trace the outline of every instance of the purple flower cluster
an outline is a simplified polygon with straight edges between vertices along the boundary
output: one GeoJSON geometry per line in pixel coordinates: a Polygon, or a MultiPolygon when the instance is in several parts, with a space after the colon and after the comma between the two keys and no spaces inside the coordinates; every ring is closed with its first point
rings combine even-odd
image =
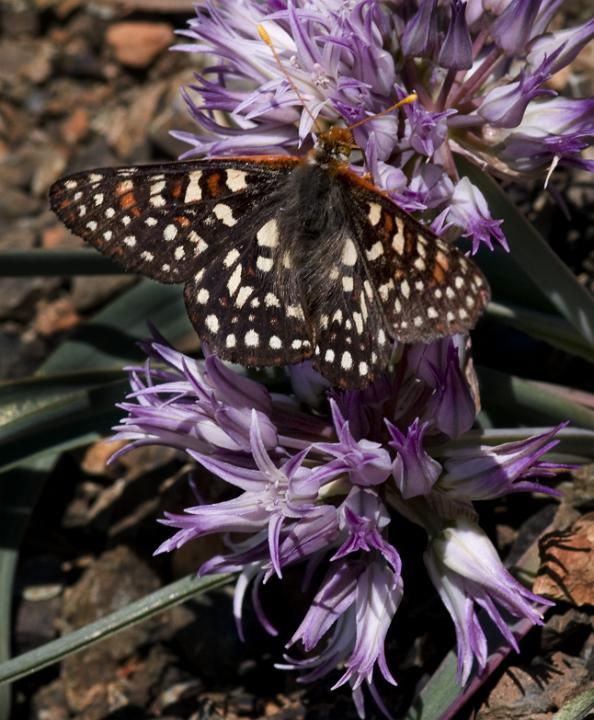
{"type": "MultiPolygon", "coordinates": [[[[364,716],[363,687],[389,717],[376,688],[377,670],[386,682],[396,684],[385,657],[385,638],[404,592],[401,557],[389,537],[390,524],[405,518],[426,531],[425,568],[454,624],[457,640],[459,681],[466,683],[474,667],[484,670],[489,652],[477,611],[487,614],[510,647],[518,647],[508,623],[512,617],[538,623],[549,602],[534,595],[509,574],[478,522],[474,502],[518,492],[558,493],[537,481],[564,468],[542,459],[557,443],[558,427],[521,441],[492,446],[471,429],[480,403],[464,337],[447,338],[428,345],[398,346],[393,369],[364,390],[338,392],[306,363],[288,368],[293,394],[275,394],[211,356],[199,362],[181,354],[157,336],[147,346],[147,365],[130,371],[131,391],[116,438],[131,441],[122,452],[149,442],[177,447],[234,490],[222,502],[198,504],[161,521],[176,531],[156,552],[173,551],[192,539],[221,533],[228,551],[204,562],[199,573],[238,572],[234,610],[240,633],[244,595],[249,591],[263,627],[275,634],[258,597],[261,584],[300,563],[315,597],[288,645],[282,667],[300,671],[305,682],[341,670],[334,687],[349,684],[359,715],[364,716]]],[[[567,65],[594,35],[594,20],[571,30],[547,31],[560,0],[415,0],[391,3],[374,0],[228,0],[197,5],[197,15],[181,33],[192,41],[176,48],[208,56],[211,63],[183,93],[201,134],[175,133],[193,147],[186,155],[305,154],[321,132],[335,125],[351,126],[360,152],[353,155],[353,171],[371,174],[374,182],[409,212],[421,212],[437,233],[464,234],[475,252],[481,244],[508,246],[479,189],[456,172],[456,153],[508,178],[544,176],[560,162],[594,170],[581,154],[594,136],[594,100],[558,98],[546,82],[567,65]],[[414,91],[418,100],[384,112],[414,91]]]]}
{"type": "Polygon", "coordinates": [[[462,155],[493,173],[513,178],[542,176],[561,163],[594,170],[594,164],[580,155],[594,137],[593,99],[558,98],[546,81],[572,61],[594,34],[594,20],[572,29],[548,31],[561,0],[419,0],[385,3],[374,0],[294,0],[229,0],[197,6],[197,15],[181,33],[192,41],[176,48],[215,59],[183,93],[192,115],[201,128],[200,134],[176,132],[176,136],[193,146],[186,156],[305,152],[321,128],[373,118],[353,130],[362,155],[354,170],[370,172],[374,181],[407,210],[424,212],[438,234],[450,230],[471,239],[473,253],[483,243],[492,248],[494,241],[507,247],[499,221],[492,218],[481,191],[456,173],[455,154],[462,155]],[[398,111],[373,117],[414,90],[419,100],[398,111]],[[263,26],[280,60],[280,68],[257,28],[263,26]]]}
{"type": "Polygon", "coordinates": [[[401,514],[427,531],[426,569],[456,627],[460,681],[468,680],[474,661],[480,671],[487,664],[487,642],[476,613],[483,607],[509,644],[518,647],[503,615],[541,623],[540,611],[549,604],[518,583],[503,566],[491,542],[479,527],[473,502],[522,491],[559,494],[533,477],[553,474],[561,467],[540,460],[556,444],[559,427],[519,442],[490,447],[470,430],[477,412],[461,337],[404,348],[394,370],[364,390],[339,392],[326,389],[323,380],[307,365],[290,368],[295,394],[272,394],[260,383],[228,368],[215,355],[198,362],[176,351],[158,336],[146,346],[149,357],[145,367],[130,369],[131,395],[121,407],[127,412],[115,437],[131,441],[120,453],[143,444],[163,444],[179,448],[235,490],[230,500],[188,508],[181,514],[168,514],[162,523],[177,530],[156,552],[171,551],[196,538],[221,533],[230,550],[203,563],[199,573],[240,572],[236,588],[235,614],[240,630],[243,596],[251,585],[254,605],[265,629],[274,633],[257,596],[260,584],[300,562],[310,580],[325,571],[308,611],[287,646],[283,667],[300,670],[306,682],[343,668],[335,687],[348,683],[362,717],[364,684],[382,708],[374,681],[376,667],[387,682],[395,684],[384,654],[384,641],[403,594],[400,555],[387,536],[390,523],[401,514]]]}

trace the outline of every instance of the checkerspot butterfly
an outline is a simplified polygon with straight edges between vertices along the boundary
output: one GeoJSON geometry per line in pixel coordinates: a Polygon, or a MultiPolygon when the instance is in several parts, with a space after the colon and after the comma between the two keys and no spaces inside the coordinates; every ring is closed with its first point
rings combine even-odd
{"type": "Polygon", "coordinates": [[[70,229],[127,269],[165,283],[184,283],[184,295],[189,316],[200,338],[223,359],[255,366],[285,365],[312,358],[316,368],[332,383],[345,388],[364,388],[388,364],[393,339],[406,343],[425,342],[472,329],[490,297],[486,280],[474,263],[408,215],[374,185],[349,170],[347,160],[353,143],[350,130],[334,128],[321,135],[315,149],[306,156],[260,156],[217,158],[131,167],[99,169],[67,176],[54,184],[50,192],[52,208],[70,229]]]}

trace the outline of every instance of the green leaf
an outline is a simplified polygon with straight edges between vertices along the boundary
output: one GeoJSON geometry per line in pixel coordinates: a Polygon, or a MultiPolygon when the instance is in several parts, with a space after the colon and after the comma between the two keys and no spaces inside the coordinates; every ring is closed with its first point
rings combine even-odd
{"type": "Polygon", "coordinates": [[[108,275],[116,275],[125,272],[110,260],[95,251],[90,249],[70,250],[50,250],[36,249],[34,250],[5,250],[0,252],[0,277],[55,276],[108,275]]]}
{"type": "Polygon", "coordinates": [[[73,369],[92,369],[122,367],[128,363],[143,360],[145,356],[137,344],[140,339],[145,339],[149,336],[148,321],[153,322],[165,336],[172,340],[192,331],[183,302],[182,291],[179,285],[163,285],[146,280],[126,292],[94,316],[92,320],[74,331],[68,340],[60,346],[44,364],[40,370],[40,374],[51,374],[73,369]]]}
{"type": "Polygon", "coordinates": [[[594,411],[573,402],[552,391],[541,384],[483,367],[478,367],[477,372],[480,384],[482,404],[490,417],[498,419],[501,425],[514,425],[523,424],[542,425],[557,424],[568,419],[571,424],[583,428],[594,430],[594,411]]]}
{"type": "MultiPolygon", "coordinates": [[[[30,415],[26,415],[6,423],[0,429],[0,442],[1,456],[0,473],[31,457],[52,449],[56,450],[79,446],[97,439],[117,423],[122,414],[116,407],[116,403],[122,400],[128,388],[126,379],[97,388],[92,388],[52,403],[30,415]]],[[[2,483],[10,484],[9,480],[2,478],[2,483]]]]}
{"type": "Polygon", "coordinates": [[[594,688],[589,688],[564,704],[562,708],[554,715],[552,720],[586,720],[587,718],[594,709],[594,688]]]}
{"type": "Polygon", "coordinates": [[[565,320],[554,314],[538,312],[514,305],[491,302],[487,308],[486,314],[491,317],[541,340],[570,354],[583,358],[589,362],[594,364],[594,348],[584,341],[583,337],[565,320]]]}
{"type": "Polygon", "coordinates": [[[193,574],[166,586],[102,618],[47,644],[0,664],[0,683],[13,682],[52,664],[71,654],[88,647],[119,632],[160,613],[184,601],[230,582],[234,576],[230,574],[215,575],[199,579],[193,574]]]}
{"type": "Polygon", "coordinates": [[[74,372],[42,377],[35,377],[0,383],[0,433],[3,426],[12,421],[18,420],[23,421],[27,418],[33,422],[36,413],[58,402],[73,398],[85,391],[94,387],[98,387],[123,378],[123,371],[118,369],[81,372],[74,372]]]}
{"type": "MultiPolygon", "coordinates": [[[[17,561],[17,551],[12,549],[0,549],[0,589],[0,597],[2,601],[0,605],[0,663],[4,662],[10,658],[10,648],[12,609],[12,590],[17,561]]],[[[0,691],[0,720],[9,720],[11,712],[11,691],[9,686],[1,686],[0,691]]]]}
{"type": "Polygon", "coordinates": [[[447,653],[447,655],[413,702],[404,720],[440,720],[462,692],[463,689],[456,679],[456,657],[454,652],[447,653]]]}
{"type": "MultiPolygon", "coordinates": [[[[456,449],[470,447],[476,447],[477,444],[493,446],[506,443],[520,441],[550,430],[550,427],[534,427],[507,429],[483,428],[479,430],[472,430],[465,433],[460,437],[449,441],[434,449],[436,456],[444,449],[456,449]]],[[[569,426],[559,431],[556,436],[560,441],[553,452],[547,453],[546,458],[558,460],[562,454],[564,462],[588,462],[594,458],[594,431],[569,426]]]]}
{"type": "MultiPolygon", "coordinates": [[[[571,271],[558,257],[534,227],[521,213],[506,193],[488,175],[466,160],[460,159],[458,164],[462,174],[467,176],[483,192],[493,217],[503,219],[503,230],[508,240],[511,252],[507,259],[519,265],[524,275],[531,280],[531,288],[535,286],[581,336],[589,346],[594,347],[594,297],[577,280],[571,271]]],[[[516,272],[510,272],[506,277],[507,286],[516,286],[521,283],[521,279],[516,272]]],[[[481,265],[483,257],[487,254],[481,254],[481,265]]],[[[497,252],[496,259],[502,254],[497,252]]]]}

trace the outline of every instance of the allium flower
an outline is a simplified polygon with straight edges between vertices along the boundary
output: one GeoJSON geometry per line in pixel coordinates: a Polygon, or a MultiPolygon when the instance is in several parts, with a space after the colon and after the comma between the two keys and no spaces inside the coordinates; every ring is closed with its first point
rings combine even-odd
{"type": "MultiPolygon", "coordinates": [[[[315,597],[289,642],[282,667],[300,671],[304,683],[338,671],[333,687],[349,684],[359,716],[364,717],[364,687],[388,717],[375,683],[378,676],[395,685],[385,654],[385,639],[404,592],[400,556],[387,531],[402,515],[427,531],[426,569],[456,627],[459,678],[465,683],[475,661],[479,671],[485,668],[489,649],[476,610],[483,607],[507,643],[518,650],[507,616],[541,623],[541,610],[549,604],[515,581],[478,525],[474,502],[521,491],[557,493],[536,480],[565,468],[545,459],[563,426],[520,441],[492,447],[472,429],[479,405],[465,338],[459,336],[424,345],[398,346],[392,369],[364,390],[333,391],[308,362],[289,370],[294,396],[272,394],[262,385],[229,369],[213,355],[197,362],[176,352],[158,337],[146,346],[149,359],[144,367],[130,369],[131,394],[121,407],[127,412],[116,437],[130,440],[129,448],[154,442],[178,448],[228,485],[232,496],[167,515],[162,522],[176,531],[157,551],[170,551],[206,534],[221,534],[226,550],[202,564],[199,573],[237,572],[234,611],[240,634],[243,600],[250,587],[256,614],[267,632],[275,633],[258,596],[261,584],[300,564],[315,597]]],[[[191,41],[176,48],[212,58],[183,95],[200,132],[175,134],[193,147],[185,155],[304,154],[330,126],[351,126],[360,152],[352,154],[353,171],[366,174],[408,212],[418,212],[437,232],[467,236],[473,253],[482,245],[508,247],[499,220],[493,218],[480,190],[457,172],[454,155],[463,155],[494,173],[515,177],[543,176],[560,162],[594,169],[580,154],[594,136],[591,99],[562,100],[545,83],[569,62],[594,35],[594,23],[558,33],[547,32],[559,0],[421,0],[406,3],[324,0],[231,0],[200,5],[183,35],[191,41]],[[388,109],[414,91],[418,99],[396,111],[388,109]]]]}
{"type": "Polygon", "coordinates": [[[481,670],[485,667],[488,653],[487,642],[476,613],[478,606],[483,608],[511,647],[519,651],[516,640],[497,606],[516,618],[526,618],[537,624],[542,624],[542,610],[553,603],[535,595],[513,578],[503,566],[494,547],[479,527],[465,518],[459,518],[454,526],[445,528],[439,536],[433,539],[424,557],[426,567],[434,584],[454,622],[458,647],[458,678],[464,684],[469,677],[474,658],[481,670]]]}
{"type": "MultiPolygon", "coordinates": [[[[313,397],[317,411],[303,411],[290,396],[270,394],[264,386],[231,370],[213,355],[200,362],[174,351],[161,337],[145,345],[149,359],[144,367],[129,369],[132,392],[122,407],[129,413],[117,429],[117,437],[132,440],[124,451],[146,443],[166,444],[182,450],[235,491],[231,499],[198,505],[178,514],[167,513],[162,522],[176,531],[156,552],[171,551],[196,538],[219,533],[230,551],[205,561],[199,573],[238,572],[234,609],[240,632],[243,598],[251,585],[254,607],[266,631],[276,634],[259,600],[259,585],[293,565],[303,564],[306,579],[314,577],[313,568],[326,570],[309,609],[290,641],[283,667],[301,671],[305,682],[342,670],[333,687],[348,683],[362,718],[364,686],[387,715],[375,684],[376,667],[387,682],[396,684],[385,658],[384,641],[404,591],[399,553],[388,538],[389,525],[402,514],[426,529],[430,541],[424,560],[437,590],[452,617],[458,639],[460,678],[467,680],[474,657],[480,670],[485,664],[488,649],[475,611],[477,605],[485,608],[509,644],[518,649],[499,608],[535,623],[541,618],[533,604],[547,605],[516,582],[504,569],[493,547],[472,520],[476,515],[471,502],[518,491],[556,492],[532,479],[538,475],[550,476],[563,467],[547,462],[542,456],[555,445],[560,427],[525,440],[489,447],[472,431],[467,417],[473,404],[460,337],[403,349],[396,371],[361,391],[329,391],[326,400],[306,389],[305,397],[313,397]]],[[[297,372],[307,386],[320,386],[310,367],[297,372]]]]}
{"type": "Polygon", "coordinates": [[[592,99],[563,100],[546,85],[551,76],[569,63],[594,35],[594,22],[552,33],[547,30],[560,3],[550,0],[421,0],[405,3],[385,3],[363,0],[347,3],[331,0],[266,1],[232,0],[197,6],[197,15],[180,34],[192,41],[176,48],[215,59],[183,93],[200,133],[175,133],[193,147],[185,156],[306,152],[321,129],[337,124],[350,125],[365,118],[373,118],[353,130],[362,154],[353,169],[372,173],[373,180],[407,210],[436,213],[439,217],[433,227],[439,232],[451,228],[471,240],[472,253],[481,245],[507,244],[498,220],[492,218],[481,191],[459,176],[453,158],[459,153],[490,171],[512,177],[546,175],[548,169],[562,163],[594,170],[594,165],[580,154],[594,136],[592,99]],[[374,117],[414,90],[418,101],[398,111],[374,117]],[[280,60],[280,66],[259,33],[258,26],[264,27],[280,60]],[[230,121],[219,119],[222,111],[230,121]]]}

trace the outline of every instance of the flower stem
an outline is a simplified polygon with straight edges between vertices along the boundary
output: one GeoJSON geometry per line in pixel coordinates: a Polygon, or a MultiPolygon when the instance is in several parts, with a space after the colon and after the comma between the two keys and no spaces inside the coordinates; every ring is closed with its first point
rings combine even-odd
{"type": "Polygon", "coordinates": [[[496,63],[501,57],[499,49],[494,48],[485,58],[480,66],[473,75],[469,78],[467,82],[462,84],[458,91],[450,103],[451,107],[459,104],[463,98],[472,95],[480,85],[496,63]]]}

